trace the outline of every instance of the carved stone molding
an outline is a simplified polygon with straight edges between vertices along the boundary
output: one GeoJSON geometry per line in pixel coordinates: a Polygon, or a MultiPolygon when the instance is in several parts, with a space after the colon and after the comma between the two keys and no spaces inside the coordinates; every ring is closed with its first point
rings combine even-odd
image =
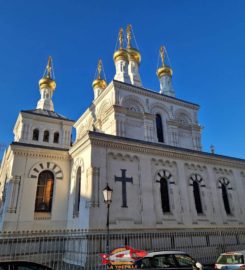
{"type": "Polygon", "coordinates": [[[39,174],[43,171],[45,170],[49,170],[49,171],[53,172],[54,175],[56,180],[63,180],[63,172],[60,166],[53,162],[37,162],[30,170],[28,176],[30,178],[37,179],[39,174]]]}
{"type": "Polygon", "coordinates": [[[220,168],[214,167],[213,169],[216,174],[218,175],[222,175],[231,176],[233,173],[231,169],[220,168]]]}

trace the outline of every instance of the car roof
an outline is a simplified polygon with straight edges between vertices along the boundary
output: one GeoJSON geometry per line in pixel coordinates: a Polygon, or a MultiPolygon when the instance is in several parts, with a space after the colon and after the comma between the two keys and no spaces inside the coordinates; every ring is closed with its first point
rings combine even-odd
{"type": "Polygon", "coordinates": [[[159,255],[163,255],[174,254],[187,254],[186,252],[180,251],[159,251],[155,252],[150,252],[144,257],[151,257],[159,255]]]}
{"type": "Polygon", "coordinates": [[[238,255],[240,254],[244,255],[245,254],[245,250],[240,250],[242,251],[232,251],[219,254],[222,255],[236,255],[234,254],[238,255]]]}

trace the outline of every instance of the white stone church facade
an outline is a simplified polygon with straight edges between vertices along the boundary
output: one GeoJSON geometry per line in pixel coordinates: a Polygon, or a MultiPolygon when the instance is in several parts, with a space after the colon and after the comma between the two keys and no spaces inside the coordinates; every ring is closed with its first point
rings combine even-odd
{"type": "Polygon", "coordinates": [[[114,79],[107,85],[101,74],[101,61],[98,66],[98,75],[93,84],[94,99],[91,105],[75,123],[71,120],[55,112],[52,97],[56,86],[52,76],[52,64],[50,58],[45,75],[39,82],[41,97],[35,110],[20,111],[14,129],[14,140],[5,152],[0,169],[0,190],[1,198],[0,231],[11,231],[69,229],[104,229],[106,225],[106,207],[103,200],[102,190],[107,184],[114,190],[110,210],[110,227],[114,229],[144,229],[237,227],[245,228],[245,211],[243,205],[243,199],[245,191],[245,160],[203,152],[201,142],[201,129],[198,119],[199,105],[176,98],[172,84],[172,69],[165,64],[165,55],[163,47],[160,52],[162,63],[157,72],[160,83],[160,91],[153,91],[142,87],[139,71],[141,56],[139,51],[131,47],[131,28],[127,28],[127,47],[123,48],[122,29],[119,34],[119,48],[114,54],[116,73],[114,79]],[[76,130],[76,138],[72,145],[71,136],[73,125],[76,130]]]}

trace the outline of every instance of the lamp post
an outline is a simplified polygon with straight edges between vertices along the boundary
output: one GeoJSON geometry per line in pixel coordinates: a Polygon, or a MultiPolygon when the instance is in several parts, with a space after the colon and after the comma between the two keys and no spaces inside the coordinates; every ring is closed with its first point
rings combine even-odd
{"type": "Polygon", "coordinates": [[[109,187],[108,182],[106,186],[103,190],[104,201],[107,206],[107,221],[106,225],[107,227],[107,231],[106,248],[106,252],[108,255],[110,251],[109,250],[109,211],[110,205],[112,201],[112,196],[113,190],[109,187]]]}

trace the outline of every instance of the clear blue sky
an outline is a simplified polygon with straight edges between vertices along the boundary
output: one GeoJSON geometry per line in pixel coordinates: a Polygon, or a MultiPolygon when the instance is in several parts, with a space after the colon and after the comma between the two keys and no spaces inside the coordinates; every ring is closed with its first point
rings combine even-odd
{"type": "Polygon", "coordinates": [[[128,24],[132,24],[134,32],[142,57],[140,72],[144,87],[159,90],[159,84],[156,73],[159,46],[164,44],[167,48],[173,71],[173,83],[177,97],[200,105],[199,122],[204,127],[202,136],[203,150],[209,152],[209,145],[214,144],[217,154],[245,158],[245,127],[244,123],[245,109],[244,103],[245,97],[245,1],[208,0],[204,1],[198,0],[151,0],[98,1],[70,0],[36,1],[30,0],[12,1],[2,1],[0,11],[0,86],[1,92],[0,121],[0,143],[7,145],[13,141],[13,128],[20,110],[34,109],[40,96],[38,88],[38,80],[42,77],[49,54],[53,57],[57,87],[54,96],[55,111],[75,120],[82,114],[92,101],[93,95],[91,84],[94,76],[98,58],[102,58],[104,65],[107,81],[111,81],[115,72],[112,56],[114,51],[119,28],[128,24]]]}

